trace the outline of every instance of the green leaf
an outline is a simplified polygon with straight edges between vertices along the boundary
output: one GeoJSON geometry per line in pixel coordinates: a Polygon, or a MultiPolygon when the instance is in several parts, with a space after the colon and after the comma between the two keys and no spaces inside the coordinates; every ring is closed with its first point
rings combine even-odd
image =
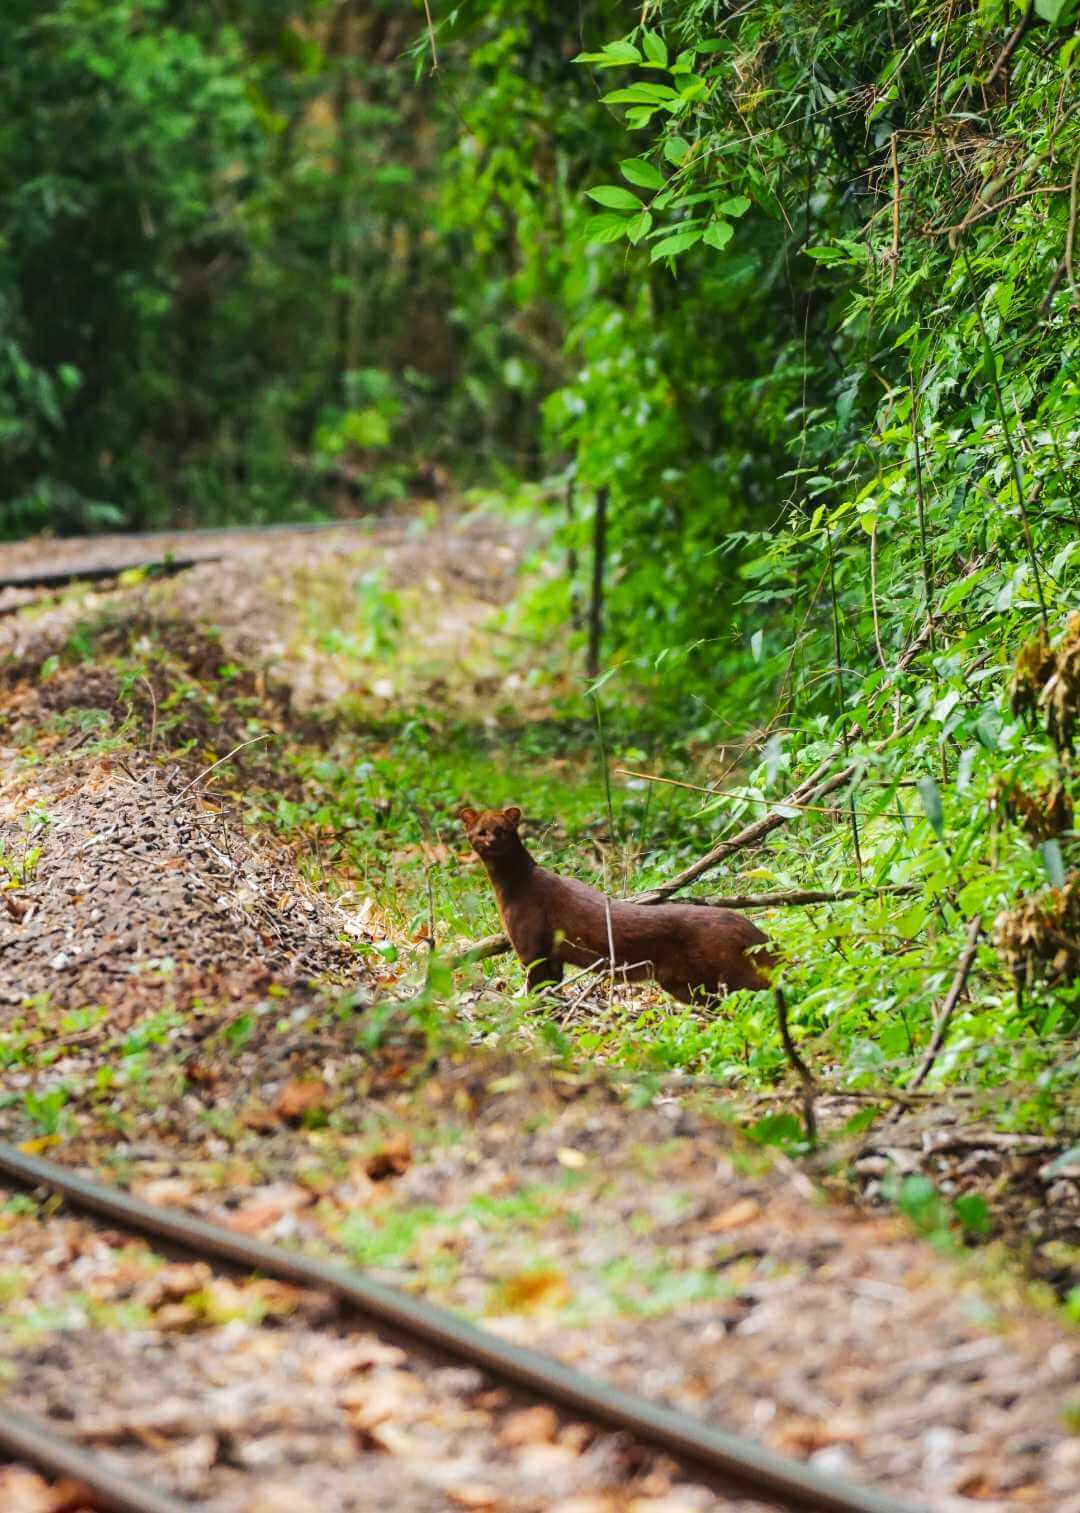
{"type": "Polygon", "coordinates": [[[641,202],[631,191],[615,185],[602,185],[586,191],[587,197],[602,205],[611,209],[637,211],[641,209],[641,202]]]}
{"type": "Polygon", "coordinates": [[[627,235],[630,242],[636,245],[651,230],[653,223],[653,215],[646,209],[637,216],[631,218],[628,224],[627,235]]]}
{"type": "Polygon", "coordinates": [[[925,814],[933,830],[941,839],[944,829],[944,820],[941,796],[936,782],[931,776],[926,775],[917,779],[917,788],[925,814]]]}
{"type": "Polygon", "coordinates": [[[1061,889],[1065,887],[1066,873],[1060,845],[1057,839],[1048,839],[1040,845],[1039,850],[1043,863],[1052,885],[1056,888],[1061,889]]]}
{"type": "Polygon", "coordinates": [[[639,83],[611,91],[600,99],[602,104],[633,104],[656,105],[679,101],[679,93],[669,86],[650,83],[639,83]]]}
{"type": "Polygon", "coordinates": [[[801,1143],[803,1139],[803,1131],[796,1117],[789,1113],[768,1114],[746,1130],[747,1135],[757,1143],[764,1145],[775,1145],[784,1146],[801,1143]]]}
{"type": "Polygon", "coordinates": [[[917,1228],[924,1232],[931,1232],[943,1227],[944,1217],[940,1196],[932,1180],[923,1173],[913,1173],[904,1178],[897,1197],[898,1207],[917,1228]]]}
{"type": "Polygon", "coordinates": [[[675,166],[679,166],[683,164],[691,150],[691,144],[684,138],[680,136],[674,136],[666,139],[663,145],[663,152],[666,159],[675,166]]]}
{"type": "Polygon", "coordinates": [[[626,235],[633,222],[633,218],[611,213],[591,217],[586,223],[582,233],[582,240],[586,243],[597,243],[606,244],[614,242],[626,235]]]}
{"type": "Polygon", "coordinates": [[[963,1228],[969,1233],[982,1236],[988,1233],[990,1228],[988,1203],[981,1194],[969,1193],[955,1199],[954,1210],[963,1228]]]}
{"type": "Polygon", "coordinates": [[[1035,11],[1043,19],[1053,25],[1064,25],[1070,18],[1077,0],[1035,0],[1035,11]]]}
{"type": "Polygon", "coordinates": [[[696,229],[685,231],[680,231],[661,240],[653,246],[650,256],[650,262],[655,262],[666,256],[676,256],[698,242],[702,236],[701,230],[696,229]]]}
{"type": "Polygon", "coordinates": [[[646,189],[663,189],[665,181],[657,166],[644,159],[631,159],[621,162],[620,167],[621,174],[631,183],[646,189]]]}
{"type": "Polygon", "coordinates": [[[653,66],[666,68],[668,60],[667,48],[661,37],[653,31],[644,31],[642,35],[642,42],[646,57],[653,66]]]}
{"type": "Polygon", "coordinates": [[[738,195],[724,201],[717,208],[718,214],[724,216],[741,217],[750,207],[751,201],[744,196],[738,195]]]}
{"type": "Polygon", "coordinates": [[[601,52],[579,53],[572,61],[576,63],[592,63],[599,67],[610,67],[631,66],[642,62],[642,54],[634,44],[624,40],[607,43],[601,52]]]}
{"type": "Polygon", "coordinates": [[[730,241],[734,233],[734,228],[729,221],[717,220],[710,223],[705,229],[702,239],[705,244],[717,250],[722,250],[730,241]]]}

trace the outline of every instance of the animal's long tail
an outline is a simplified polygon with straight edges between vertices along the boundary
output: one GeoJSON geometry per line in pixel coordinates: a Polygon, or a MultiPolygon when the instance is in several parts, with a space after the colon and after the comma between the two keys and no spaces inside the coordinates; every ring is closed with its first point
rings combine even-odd
{"type": "Polygon", "coordinates": [[[807,1137],[812,1144],[816,1144],[817,1131],[814,1101],[816,1086],[813,1076],[794,1044],[790,1032],[786,999],[781,987],[775,986],[774,992],[780,1036],[786,1057],[802,1083],[804,1118],[807,1137]]]}

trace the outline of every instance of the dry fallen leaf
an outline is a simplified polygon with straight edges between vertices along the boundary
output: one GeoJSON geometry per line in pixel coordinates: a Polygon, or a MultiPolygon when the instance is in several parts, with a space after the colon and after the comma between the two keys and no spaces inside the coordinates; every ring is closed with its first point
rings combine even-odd
{"type": "Polygon", "coordinates": [[[275,1224],[288,1215],[296,1212],[314,1201],[314,1196],[309,1189],[295,1185],[283,1185],[262,1190],[259,1194],[225,1217],[224,1222],[232,1229],[247,1235],[255,1235],[275,1224]]]}
{"type": "Polygon", "coordinates": [[[465,1508],[480,1509],[497,1508],[502,1500],[499,1492],[491,1487],[469,1483],[447,1489],[447,1495],[452,1503],[465,1508]]]}
{"type": "Polygon", "coordinates": [[[501,1437],[504,1444],[511,1447],[553,1442],[558,1429],[558,1416],[550,1406],[543,1404],[537,1405],[516,1411],[508,1415],[502,1426],[501,1437]]]}
{"type": "Polygon", "coordinates": [[[503,1280],[498,1289],[498,1302],[506,1311],[527,1313],[546,1308],[553,1309],[563,1307],[571,1300],[572,1292],[565,1276],[554,1269],[538,1269],[513,1275],[503,1280]]]}
{"type": "Polygon", "coordinates": [[[324,1110],[329,1098],[329,1091],[321,1081],[302,1081],[296,1080],[288,1083],[281,1089],[273,1105],[273,1112],[282,1120],[289,1122],[298,1122],[309,1113],[324,1110]]]}
{"type": "Polygon", "coordinates": [[[728,1231],[742,1226],[757,1218],[761,1211],[760,1204],[754,1198],[746,1197],[738,1200],[713,1217],[708,1224],[709,1232],[718,1233],[728,1231]]]}
{"type": "Polygon", "coordinates": [[[389,1136],[365,1161],[364,1169],[367,1176],[375,1182],[391,1176],[400,1175],[408,1169],[412,1159],[411,1140],[408,1131],[402,1131],[389,1136]]]}

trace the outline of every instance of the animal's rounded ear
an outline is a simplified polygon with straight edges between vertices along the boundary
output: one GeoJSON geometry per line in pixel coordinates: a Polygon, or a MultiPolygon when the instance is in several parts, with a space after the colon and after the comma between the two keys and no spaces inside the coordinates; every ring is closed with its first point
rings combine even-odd
{"type": "Polygon", "coordinates": [[[512,806],[504,809],[503,813],[504,817],[512,826],[516,827],[520,821],[523,813],[519,807],[512,806]]]}
{"type": "Polygon", "coordinates": [[[464,806],[457,811],[457,817],[466,828],[471,828],[478,817],[478,811],[468,806],[464,806]]]}

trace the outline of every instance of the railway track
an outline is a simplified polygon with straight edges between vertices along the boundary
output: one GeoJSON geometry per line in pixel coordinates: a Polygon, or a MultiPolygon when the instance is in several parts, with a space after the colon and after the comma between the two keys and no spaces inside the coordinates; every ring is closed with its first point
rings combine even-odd
{"type": "MultiPolygon", "coordinates": [[[[837,1513],[916,1513],[913,1503],[836,1479],[684,1413],[614,1387],[533,1350],[519,1347],[449,1312],[371,1280],[362,1273],[322,1262],[236,1233],[179,1211],[150,1203],[87,1180],[65,1168],[0,1143],[0,1179],[10,1188],[35,1189],[61,1198],[68,1209],[139,1236],[167,1252],[331,1296],[340,1307],[381,1335],[454,1364],[480,1370],[488,1381],[597,1426],[631,1436],[638,1445],[661,1452],[724,1497],[754,1497],[775,1508],[833,1510],[837,1513]]],[[[111,1468],[43,1421],[35,1421],[0,1406],[0,1450],[49,1474],[73,1477],[91,1490],[99,1507],[129,1513],[174,1513],[187,1504],[111,1468]]]]}

